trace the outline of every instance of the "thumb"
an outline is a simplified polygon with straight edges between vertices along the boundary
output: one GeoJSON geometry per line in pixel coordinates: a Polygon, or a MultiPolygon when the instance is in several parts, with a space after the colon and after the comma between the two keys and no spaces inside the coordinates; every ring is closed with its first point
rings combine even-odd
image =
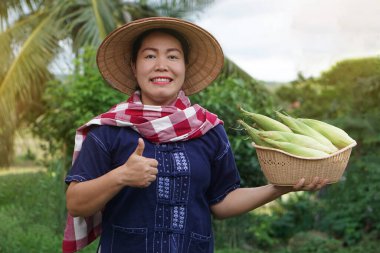
{"type": "Polygon", "coordinates": [[[140,156],[142,156],[145,146],[144,140],[141,138],[138,139],[138,144],[134,153],[140,156]]]}

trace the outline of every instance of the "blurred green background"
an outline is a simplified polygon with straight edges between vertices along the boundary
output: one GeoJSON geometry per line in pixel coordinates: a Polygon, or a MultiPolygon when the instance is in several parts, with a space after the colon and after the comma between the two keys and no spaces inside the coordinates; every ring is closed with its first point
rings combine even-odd
{"type": "MultiPolygon", "coordinates": [[[[70,166],[76,128],[127,97],[106,86],[95,65],[96,48],[104,37],[118,25],[139,18],[153,16],[170,16],[188,19],[201,14],[214,1],[153,1],[49,0],[5,0],[0,2],[0,116],[0,253],[59,252],[66,214],[64,194],[66,186],[63,181],[66,171],[70,166]],[[52,70],[59,54],[65,47],[69,48],[75,57],[68,74],[56,76],[52,70]]],[[[353,150],[346,172],[340,182],[329,186],[317,193],[292,193],[245,215],[222,221],[214,221],[214,225],[217,253],[267,252],[274,253],[362,253],[378,252],[380,245],[380,132],[380,57],[374,56],[365,58],[343,60],[336,63],[316,77],[306,78],[300,73],[296,80],[276,86],[254,79],[227,58],[222,74],[214,83],[202,92],[191,97],[192,103],[198,103],[222,117],[233,148],[244,186],[258,186],[266,183],[258,163],[255,152],[245,134],[237,123],[239,105],[248,110],[272,116],[274,110],[281,109],[292,115],[319,119],[333,124],[345,130],[359,143],[353,150]]],[[[80,252],[95,252],[95,243],[80,252]]]]}

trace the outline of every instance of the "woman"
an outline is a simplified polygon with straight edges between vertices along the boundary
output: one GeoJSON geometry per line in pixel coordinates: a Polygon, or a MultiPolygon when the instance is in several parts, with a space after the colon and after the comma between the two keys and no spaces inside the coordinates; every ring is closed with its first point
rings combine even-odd
{"type": "Polygon", "coordinates": [[[128,101],[117,105],[107,112],[95,118],[77,131],[74,163],[65,180],[68,184],[67,197],[68,219],[63,246],[63,252],[74,252],[88,244],[100,234],[99,252],[166,253],[170,252],[187,253],[213,252],[213,239],[211,227],[211,216],[222,219],[245,213],[273,200],[286,193],[298,190],[318,190],[328,182],[317,178],[309,185],[303,185],[303,178],[293,187],[282,187],[271,185],[253,188],[239,188],[240,178],[222,121],[215,115],[197,105],[192,106],[186,96],[202,90],[216,78],[223,65],[223,53],[218,43],[208,32],[193,24],[179,19],[157,17],[134,21],[116,30],[107,37],[98,50],[97,63],[103,76],[111,86],[131,96],[128,101]]]}

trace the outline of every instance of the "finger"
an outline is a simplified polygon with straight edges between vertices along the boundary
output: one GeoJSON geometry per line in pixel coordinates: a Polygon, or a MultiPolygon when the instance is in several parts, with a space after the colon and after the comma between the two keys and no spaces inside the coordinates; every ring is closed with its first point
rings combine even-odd
{"type": "Polygon", "coordinates": [[[148,163],[151,167],[157,168],[158,166],[158,161],[155,159],[150,159],[149,158],[148,163]]]}
{"type": "Polygon", "coordinates": [[[317,191],[321,190],[321,189],[323,186],[323,184],[318,184],[314,190],[317,191]]]}
{"type": "Polygon", "coordinates": [[[314,177],[311,183],[304,188],[307,190],[315,190],[317,189],[320,182],[320,178],[318,177],[314,177]]]}
{"type": "Polygon", "coordinates": [[[155,175],[151,175],[151,178],[150,176],[149,180],[146,181],[145,186],[146,187],[150,186],[152,183],[153,182],[156,180],[156,176],[155,175]]]}
{"type": "Polygon", "coordinates": [[[156,168],[151,168],[150,173],[152,175],[157,175],[158,173],[158,169],[156,168]]]}
{"type": "Polygon", "coordinates": [[[142,186],[140,187],[144,188],[149,187],[151,183],[152,182],[148,181],[142,186]]]}
{"type": "Polygon", "coordinates": [[[320,182],[320,178],[318,177],[314,177],[312,181],[311,185],[315,186],[319,184],[320,182]]]}
{"type": "Polygon", "coordinates": [[[142,156],[145,146],[144,142],[142,138],[139,138],[138,140],[138,144],[134,153],[140,156],[142,156]]]}
{"type": "Polygon", "coordinates": [[[325,186],[327,185],[329,180],[327,179],[323,179],[325,180],[320,181],[319,186],[318,184],[317,190],[319,190],[325,186]]]}
{"type": "Polygon", "coordinates": [[[305,178],[301,178],[303,179],[300,179],[296,185],[294,187],[295,190],[299,190],[303,187],[305,182],[305,178]]]}

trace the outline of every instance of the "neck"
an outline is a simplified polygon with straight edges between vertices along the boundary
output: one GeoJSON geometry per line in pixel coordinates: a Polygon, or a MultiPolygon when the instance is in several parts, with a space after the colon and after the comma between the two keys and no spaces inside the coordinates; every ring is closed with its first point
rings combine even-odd
{"type": "Polygon", "coordinates": [[[179,93],[177,95],[170,98],[171,99],[161,98],[156,98],[152,99],[146,96],[145,97],[143,93],[142,92],[140,96],[142,104],[146,105],[159,106],[170,106],[174,105],[178,98],[179,93]]]}

